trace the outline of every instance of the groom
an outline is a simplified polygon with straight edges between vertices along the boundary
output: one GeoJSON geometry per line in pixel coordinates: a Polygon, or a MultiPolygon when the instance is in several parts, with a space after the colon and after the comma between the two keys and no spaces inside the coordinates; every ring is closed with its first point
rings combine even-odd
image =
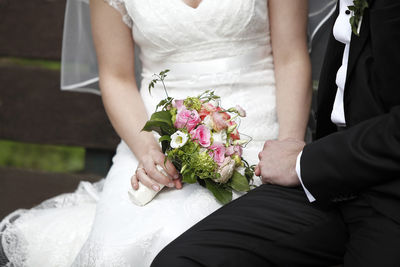
{"type": "Polygon", "coordinates": [[[356,12],[350,12],[347,7],[353,5],[353,0],[338,0],[335,26],[327,48],[327,53],[320,79],[317,121],[317,141],[305,146],[303,142],[294,140],[267,141],[261,154],[257,172],[266,184],[220,209],[190,229],[164,249],[156,258],[151,266],[328,266],[342,263],[346,266],[400,266],[400,4],[399,0],[357,0],[354,4],[356,12]],[[349,18],[355,14],[356,23],[359,18],[359,25],[350,25],[349,18]],[[363,10],[365,3],[369,6],[363,10]]]}

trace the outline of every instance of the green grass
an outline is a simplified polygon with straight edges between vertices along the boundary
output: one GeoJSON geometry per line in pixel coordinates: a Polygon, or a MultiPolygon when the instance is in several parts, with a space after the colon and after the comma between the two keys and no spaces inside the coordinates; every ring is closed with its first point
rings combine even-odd
{"type": "Polygon", "coordinates": [[[29,144],[3,140],[0,140],[0,166],[40,170],[54,172],[74,172],[82,170],[84,166],[85,149],[76,147],[69,147],[49,145],[45,145],[29,144]]]}
{"type": "MultiPolygon", "coordinates": [[[[19,168],[40,170],[54,172],[74,172],[84,170],[85,152],[84,148],[47,145],[30,144],[3,140],[0,140],[0,166],[7,167],[14,167],[19,168]]],[[[51,70],[58,71],[60,70],[60,62],[51,60],[35,59],[12,57],[0,57],[0,66],[6,66],[15,65],[27,67],[34,67],[51,70]]]]}
{"type": "MultiPolygon", "coordinates": [[[[0,140],[0,166],[7,167],[14,167],[19,168],[40,170],[54,172],[74,172],[84,170],[85,151],[83,148],[48,145],[29,144],[4,140],[0,140]]],[[[36,67],[49,70],[60,71],[60,61],[11,57],[0,57],[0,66],[5,66],[16,65],[30,67],[36,67]]]]}
{"type": "Polygon", "coordinates": [[[58,61],[47,60],[37,59],[20,58],[14,57],[0,57],[0,66],[3,65],[5,66],[10,65],[17,65],[24,66],[37,67],[45,69],[59,71],[61,68],[61,63],[58,61]]]}

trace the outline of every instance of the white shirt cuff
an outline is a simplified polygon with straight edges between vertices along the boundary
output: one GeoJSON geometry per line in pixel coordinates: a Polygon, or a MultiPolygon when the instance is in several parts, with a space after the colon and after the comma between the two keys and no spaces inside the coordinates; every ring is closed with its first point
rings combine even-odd
{"type": "Polygon", "coordinates": [[[301,178],[301,174],[300,161],[302,154],[303,151],[301,151],[297,157],[296,164],[296,172],[301,184],[306,195],[309,201],[312,202],[316,201],[316,200],[312,194],[308,191],[306,187],[305,187],[301,178]]]}

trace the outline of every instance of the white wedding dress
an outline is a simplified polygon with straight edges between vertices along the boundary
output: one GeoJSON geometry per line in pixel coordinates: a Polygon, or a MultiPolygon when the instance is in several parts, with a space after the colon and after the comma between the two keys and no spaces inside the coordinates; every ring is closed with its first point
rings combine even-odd
{"type": "MultiPolygon", "coordinates": [[[[147,86],[153,74],[167,68],[171,70],[166,80],[169,95],[177,99],[199,94],[207,89],[213,89],[222,99],[222,106],[227,108],[240,104],[247,112],[247,117],[241,120],[240,132],[254,138],[244,151],[244,158],[254,165],[258,162],[257,156],[265,140],[277,138],[278,126],[276,114],[275,86],[269,27],[267,0],[204,0],[195,10],[180,0],[105,0],[113,7],[121,12],[123,21],[131,27],[135,42],[140,46],[143,66],[141,95],[149,113],[154,112],[155,106],[165,95],[161,87],[156,85],[150,96],[147,86]]],[[[217,209],[221,207],[210,192],[197,184],[185,184],[182,190],[165,189],[152,201],[144,207],[135,206],[129,199],[130,179],[139,162],[122,140],[113,159],[113,165],[106,178],[97,184],[82,182],[76,192],[55,197],[30,210],[18,210],[3,220],[0,226],[1,241],[4,251],[10,262],[7,266],[149,266],[152,260],[162,248],[194,224],[217,209]]]]}

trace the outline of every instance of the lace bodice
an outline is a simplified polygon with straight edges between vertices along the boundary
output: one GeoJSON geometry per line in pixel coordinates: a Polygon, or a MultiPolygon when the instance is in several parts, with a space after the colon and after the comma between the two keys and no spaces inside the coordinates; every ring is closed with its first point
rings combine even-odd
{"type": "Polygon", "coordinates": [[[190,7],[181,0],[105,0],[112,6],[118,9],[123,15],[124,22],[131,27],[135,41],[141,48],[141,57],[143,61],[183,62],[204,60],[212,58],[225,57],[242,54],[254,48],[269,45],[269,25],[267,13],[267,0],[203,0],[197,8],[190,7]]]}

